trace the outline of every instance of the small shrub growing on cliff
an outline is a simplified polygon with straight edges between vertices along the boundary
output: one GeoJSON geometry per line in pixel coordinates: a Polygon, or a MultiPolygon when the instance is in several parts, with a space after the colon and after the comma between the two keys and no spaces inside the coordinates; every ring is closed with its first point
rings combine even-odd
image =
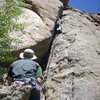
{"type": "MultiPolygon", "coordinates": [[[[28,1],[26,0],[3,0],[6,2],[4,6],[3,6],[1,11],[0,12],[0,67],[3,66],[4,68],[5,64],[4,63],[11,62],[16,59],[12,57],[11,54],[11,48],[12,50],[11,43],[13,42],[17,42],[19,41],[15,39],[10,37],[8,33],[14,30],[19,30],[23,29],[23,25],[22,24],[18,24],[13,21],[12,19],[16,18],[18,16],[22,13],[22,9],[21,11],[20,7],[22,3],[28,1]]],[[[5,72],[6,72],[5,68],[3,69],[0,68],[0,73],[5,72]]]]}

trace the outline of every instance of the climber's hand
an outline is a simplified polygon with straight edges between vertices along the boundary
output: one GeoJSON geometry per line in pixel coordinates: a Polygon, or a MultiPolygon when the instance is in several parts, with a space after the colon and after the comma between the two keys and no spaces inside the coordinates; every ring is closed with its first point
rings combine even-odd
{"type": "Polygon", "coordinates": [[[42,85],[42,81],[44,81],[39,77],[38,76],[37,81],[40,86],[42,85]]]}

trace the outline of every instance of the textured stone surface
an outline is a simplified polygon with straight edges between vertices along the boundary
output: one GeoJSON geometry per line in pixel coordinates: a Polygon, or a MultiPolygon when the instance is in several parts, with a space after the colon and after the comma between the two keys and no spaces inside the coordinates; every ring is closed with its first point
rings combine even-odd
{"type": "Polygon", "coordinates": [[[56,35],[56,37],[53,42],[52,48],[48,63],[47,70],[45,75],[46,77],[46,81],[44,85],[44,92],[46,100],[100,100],[100,54],[100,15],[98,14],[90,14],[83,12],[80,11],[73,8],[69,8],[68,10],[64,10],[62,15],[63,25],[63,33],[56,35]]]}
{"type": "MultiPolygon", "coordinates": [[[[35,45],[39,42],[46,38],[49,38],[51,36],[49,31],[48,31],[47,27],[43,22],[41,18],[35,13],[32,11],[28,9],[23,9],[23,11],[24,13],[20,16],[17,18],[17,23],[25,24],[25,27],[23,31],[16,32],[12,32],[10,35],[11,37],[15,37],[23,42],[15,46],[16,49],[20,48],[19,49],[34,45],[35,45]]],[[[12,45],[14,45],[13,43],[12,45]]]]}
{"type": "Polygon", "coordinates": [[[5,87],[1,89],[0,90],[0,100],[28,100],[29,98],[31,89],[30,88],[22,87],[16,87],[18,88],[11,86],[9,87],[5,87]]]}
{"type": "Polygon", "coordinates": [[[62,3],[58,0],[53,1],[51,0],[31,0],[31,1],[26,3],[29,3],[27,4],[29,5],[22,9],[23,11],[23,12],[19,17],[14,20],[16,23],[20,23],[25,25],[25,28],[21,31],[15,31],[11,33],[10,32],[10,36],[18,39],[22,41],[22,43],[17,43],[19,44],[13,43],[12,42],[13,49],[14,47],[13,54],[13,55],[18,57],[19,54],[23,49],[28,48],[34,49],[36,56],[38,56],[38,59],[44,58],[43,57],[47,51],[49,47],[51,40],[52,36],[52,32],[54,25],[55,22],[57,17],[58,16],[62,6],[62,3]],[[45,44],[44,42],[45,40],[45,44]],[[41,47],[40,45],[41,43],[41,47]]]}
{"type": "Polygon", "coordinates": [[[51,27],[52,29],[54,26],[54,22],[55,20],[58,16],[60,12],[62,5],[62,3],[58,0],[32,0],[32,7],[35,12],[42,18],[46,25],[51,27]]]}

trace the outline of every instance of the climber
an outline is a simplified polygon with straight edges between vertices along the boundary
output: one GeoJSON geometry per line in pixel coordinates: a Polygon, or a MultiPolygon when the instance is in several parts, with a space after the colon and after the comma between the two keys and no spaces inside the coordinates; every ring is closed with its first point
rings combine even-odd
{"type": "Polygon", "coordinates": [[[32,87],[32,89],[31,93],[30,98],[29,100],[40,100],[40,94],[42,82],[43,80],[42,69],[38,63],[34,61],[31,61],[36,59],[38,58],[34,55],[34,51],[31,49],[25,49],[24,52],[20,53],[19,57],[21,58],[23,58],[12,63],[9,69],[7,78],[9,86],[10,85],[12,85],[17,87],[18,86],[25,86],[32,87]]]}
{"type": "Polygon", "coordinates": [[[56,28],[55,33],[59,34],[62,33],[62,21],[59,17],[56,22],[55,27],[56,28]]]}

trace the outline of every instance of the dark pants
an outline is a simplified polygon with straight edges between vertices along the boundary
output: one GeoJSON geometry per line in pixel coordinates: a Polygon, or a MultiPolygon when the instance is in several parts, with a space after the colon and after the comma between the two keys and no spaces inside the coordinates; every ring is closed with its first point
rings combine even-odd
{"type": "Polygon", "coordinates": [[[31,90],[30,99],[28,100],[40,100],[40,91],[35,89],[33,89],[31,90]]]}

